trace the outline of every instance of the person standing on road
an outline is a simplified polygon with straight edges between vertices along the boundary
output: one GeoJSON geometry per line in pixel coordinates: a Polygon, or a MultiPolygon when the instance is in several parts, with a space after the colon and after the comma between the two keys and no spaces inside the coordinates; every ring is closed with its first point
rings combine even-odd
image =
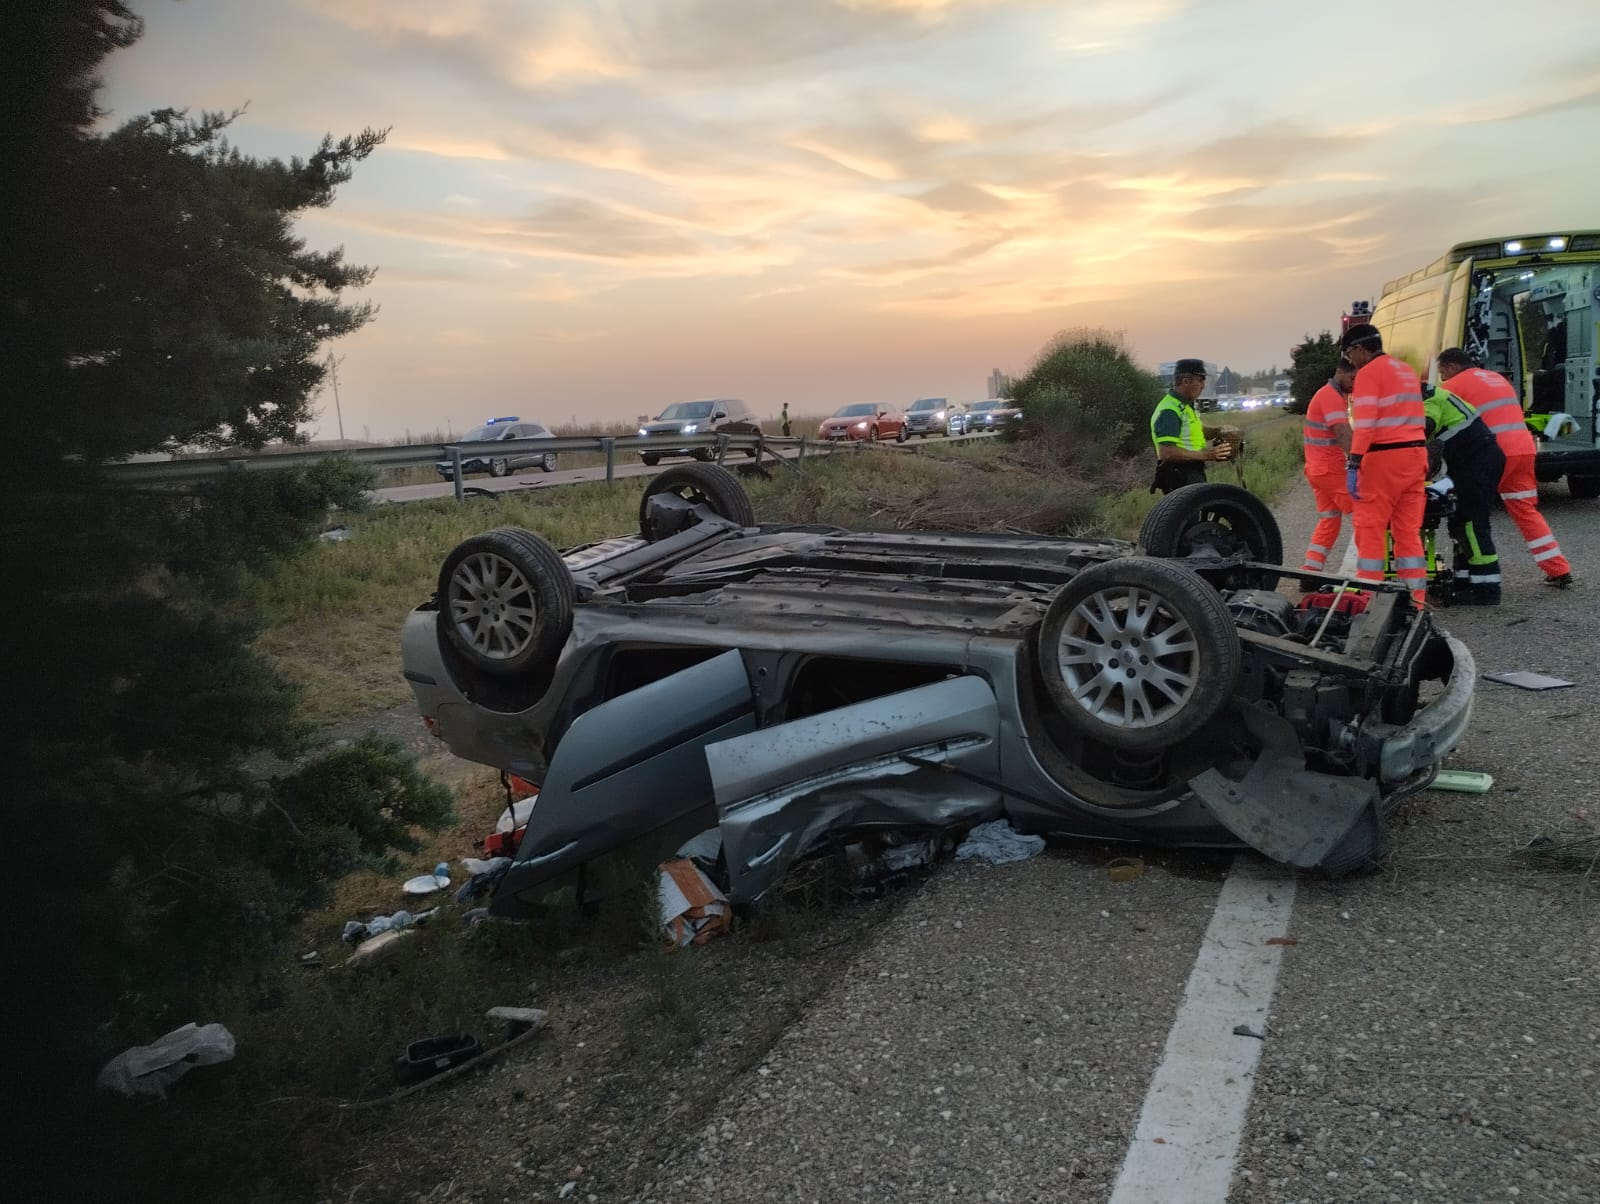
{"type": "Polygon", "coordinates": [[[1357,580],[1374,583],[1383,581],[1390,537],[1393,541],[1395,571],[1419,607],[1426,604],[1427,571],[1422,542],[1428,457],[1426,448],[1425,419],[1420,381],[1412,367],[1383,351],[1381,332],[1368,322],[1350,326],[1341,340],[1341,350],[1357,370],[1350,402],[1351,447],[1346,462],[1346,487],[1353,501],[1352,522],[1357,555],[1357,580]]]}
{"type": "Polygon", "coordinates": [[[1434,588],[1433,596],[1447,605],[1498,605],[1501,600],[1501,571],[1489,524],[1494,501],[1505,466],[1505,457],[1495,438],[1475,408],[1446,388],[1422,385],[1426,438],[1438,441],[1444,466],[1454,487],[1455,508],[1447,522],[1454,549],[1454,579],[1447,593],[1434,588]]]}
{"type": "Polygon", "coordinates": [[[1203,360],[1190,358],[1177,360],[1171,390],[1157,404],[1151,416],[1151,433],[1157,456],[1157,465],[1150,492],[1168,493],[1182,486],[1206,482],[1205,463],[1226,460],[1232,455],[1232,445],[1226,442],[1214,443],[1223,436],[1222,428],[1203,426],[1193,404],[1204,388],[1207,375],[1203,360]]]}
{"type": "Polygon", "coordinates": [[[1303,434],[1305,475],[1312,489],[1317,509],[1317,520],[1302,565],[1303,569],[1318,572],[1325,571],[1326,561],[1341,532],[1343,515],[1352,513],[1353,503],[1346,488],[1345,461],[1351,442],[1347,405],[1356,372],[1349,360],[1341,357],[1333,377],[1313,395],[1306,411],[1303,434]]]}
{"type": "Polygon", "coordinates": [[[1441,352],[1438,358],[1440,380],[1449,384],[1451,392],[1475,407],[1484,424],[1497,441],[1506,461],[1498,487],[1500,498],[1545,577],[1545,584],[1564,589],[1574,583],[1571,568],[1537,506],[1538,492],[1535,471],[1536,444],[1524,418],[1522,407],[1510,382],[1502,375],[1476,366],[1462,348],[1450,348],[1441,352]]]}
{"type": "Polygon", "coordinates": [[[788,406],[786,401],[782,406],[780,417],[782,435],[786,438],[791,436],[791,427],[788,406]]]}

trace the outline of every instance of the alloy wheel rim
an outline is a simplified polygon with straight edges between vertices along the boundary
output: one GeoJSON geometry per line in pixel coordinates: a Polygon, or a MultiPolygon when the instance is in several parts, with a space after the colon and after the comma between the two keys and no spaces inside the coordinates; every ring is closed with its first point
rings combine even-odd
{"type": "Polygon", "coordinates": [[[451,574],[448,600],[450,621],[465,644],[490,660],[512,660],[525,652],[534,639],[538,613],[532,584],[518,566],[498,554],[484,551],[465,558],[451,574]]]}
{"type": "Polygon", "coordinates": [[[1172,718],[1186,706],[1199,687],[1199,645],[1192,627],[1162,596],[1134,585],[1103,589],[1086,597],[1069,613],[1058,641],[1057,662],[1071,698],[1089,715],[1110,726],[1129,729],[1152,728],[1172,718]]]}

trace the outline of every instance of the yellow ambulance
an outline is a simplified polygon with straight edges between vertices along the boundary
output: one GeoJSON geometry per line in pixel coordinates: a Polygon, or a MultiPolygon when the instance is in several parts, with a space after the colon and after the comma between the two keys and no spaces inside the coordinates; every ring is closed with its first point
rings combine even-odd
{"type": "Polygon", "coordinates": [[[1422,375],[1437,380],[1436,357],[1444,348],[1461,346],[1482,366],[1504,375],[1517,389],[1527,418],[1540,444],[1535,468],[1540,481],[1566,480],[1575,497],[1600,497],[1600,357],[1600,230],[1572,230],[1459,243],[1431,264],[1386,284],[1368,319],[1383,333],[1385,349],[1410,363],[1422,375]]]}

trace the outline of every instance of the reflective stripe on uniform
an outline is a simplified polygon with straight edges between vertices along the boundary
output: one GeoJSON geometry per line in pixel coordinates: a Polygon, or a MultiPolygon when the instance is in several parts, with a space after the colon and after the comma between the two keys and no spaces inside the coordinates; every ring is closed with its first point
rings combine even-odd
{"type": "Polygon", "coordinates": [[[1539,492],[1535,489],[1510,492],[1503,492],[1499,495],[1503,501],[1518,500],[1532,498],[1537,498],[1539,492]]]}
{"type": "Polygon", "coordinates": [[[1552,547],[1547,550],[1535,554],[1533,558],[1537,562],[1539,562],[1557,557],[1561,555],[1560,547],[1552,547]]]}
{"type": "Polygon", "coordinates": [[[1523,428],[1526,424],[1518,420],[1513,422],[1495,423],[1490,423],[1486,424],[1489,430],[1496,433],[1507,431],[1511,431],[1523,428]]]}
{"type": "Polygon", "coordinates": [[[1532,540],[1525,541],[1527,549],[1532,551],[1540,548],[1548,544],[1554,546],[1556,539],[1552,532],[1551,533],[1532,540]]]}
{"type": "Polygon", "coordinates": [[[1500,584],[1502,581],[1502,576],[1499,572],[1481,574],[1468,572],[1467,579],[1471,584],[1500,584]]]}
{"type": "Polygon", "coordinates": [[[1409,569],[1417,569],[1426,570],[1427,564],[1425,557],[1398,557],[1395,561],[1396,569],[1403,571],[1409,569]]]}
{"type": "Polygon", "coordinates": [[[1315,554],[1321,557],[1325,557],[1331,550],[1330,548],[1322,545],[1312,544],[1308,546],[1308,555],[1315,554]]]}
{"type": "Polygon", "coordinates": [[[1381,559],[1358,558],[1357,565],[1358,570],[1364,572],[1377,572],[1381,573],[1385,567],[1385,562],[1381,559]]]}

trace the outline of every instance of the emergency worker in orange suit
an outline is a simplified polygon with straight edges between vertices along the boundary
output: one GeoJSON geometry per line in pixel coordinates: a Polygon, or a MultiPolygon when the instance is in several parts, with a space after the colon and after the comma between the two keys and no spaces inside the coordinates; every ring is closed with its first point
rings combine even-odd
{"type": "Polygon", "coordinates": [[[1428,459],[1423,402],[1419,377],[1408,364],[1384,352],[1381,333],[1371,323],[1352,325],[1341,339],[1341,350],[1357,370],[1350,401],[1351,446],[1346,462],[1346,487],[1354,503],[1352,514],[1358,581],[1382,582],[1387,558],[1387,537],[1392,536],[1395,571],[1419,607],[1426,605],[1426,563],[1422,542],[1428,459]]]}
{"type": "Polygon", "coordinates": [[[1333,376],[1311,399],[1305,415],[1303,434],[1305,475],[1312,489],[1317,509],[1317,521],[1303,560],[1302,569],[1325,572],[1326,561],[1340,534],[1343,515],[1352,513],[1353,503],[1346,488],[1345,459],[1352,442],[1346,405],[1355,377],[1355,367],[1342,357],[1333,376]]]}
{"type": "Polygon", "coordinates": [[[1563,589],[1573,583],[1572,570],[1537,505],[1538,493],[1535,471],[1536,445],[1513,386],[1503,375],[1475,366],[1470,356],[1459,347],[1443,350],[1438,357],[1440,381],[1447,383],[1450,391],[1475,407],[1505,455],[1505,468],[1499,484],[1499,495],[1506,509],[1523,536],[1525,544],[1545,576],[1545,584],[1563,589]]]}

